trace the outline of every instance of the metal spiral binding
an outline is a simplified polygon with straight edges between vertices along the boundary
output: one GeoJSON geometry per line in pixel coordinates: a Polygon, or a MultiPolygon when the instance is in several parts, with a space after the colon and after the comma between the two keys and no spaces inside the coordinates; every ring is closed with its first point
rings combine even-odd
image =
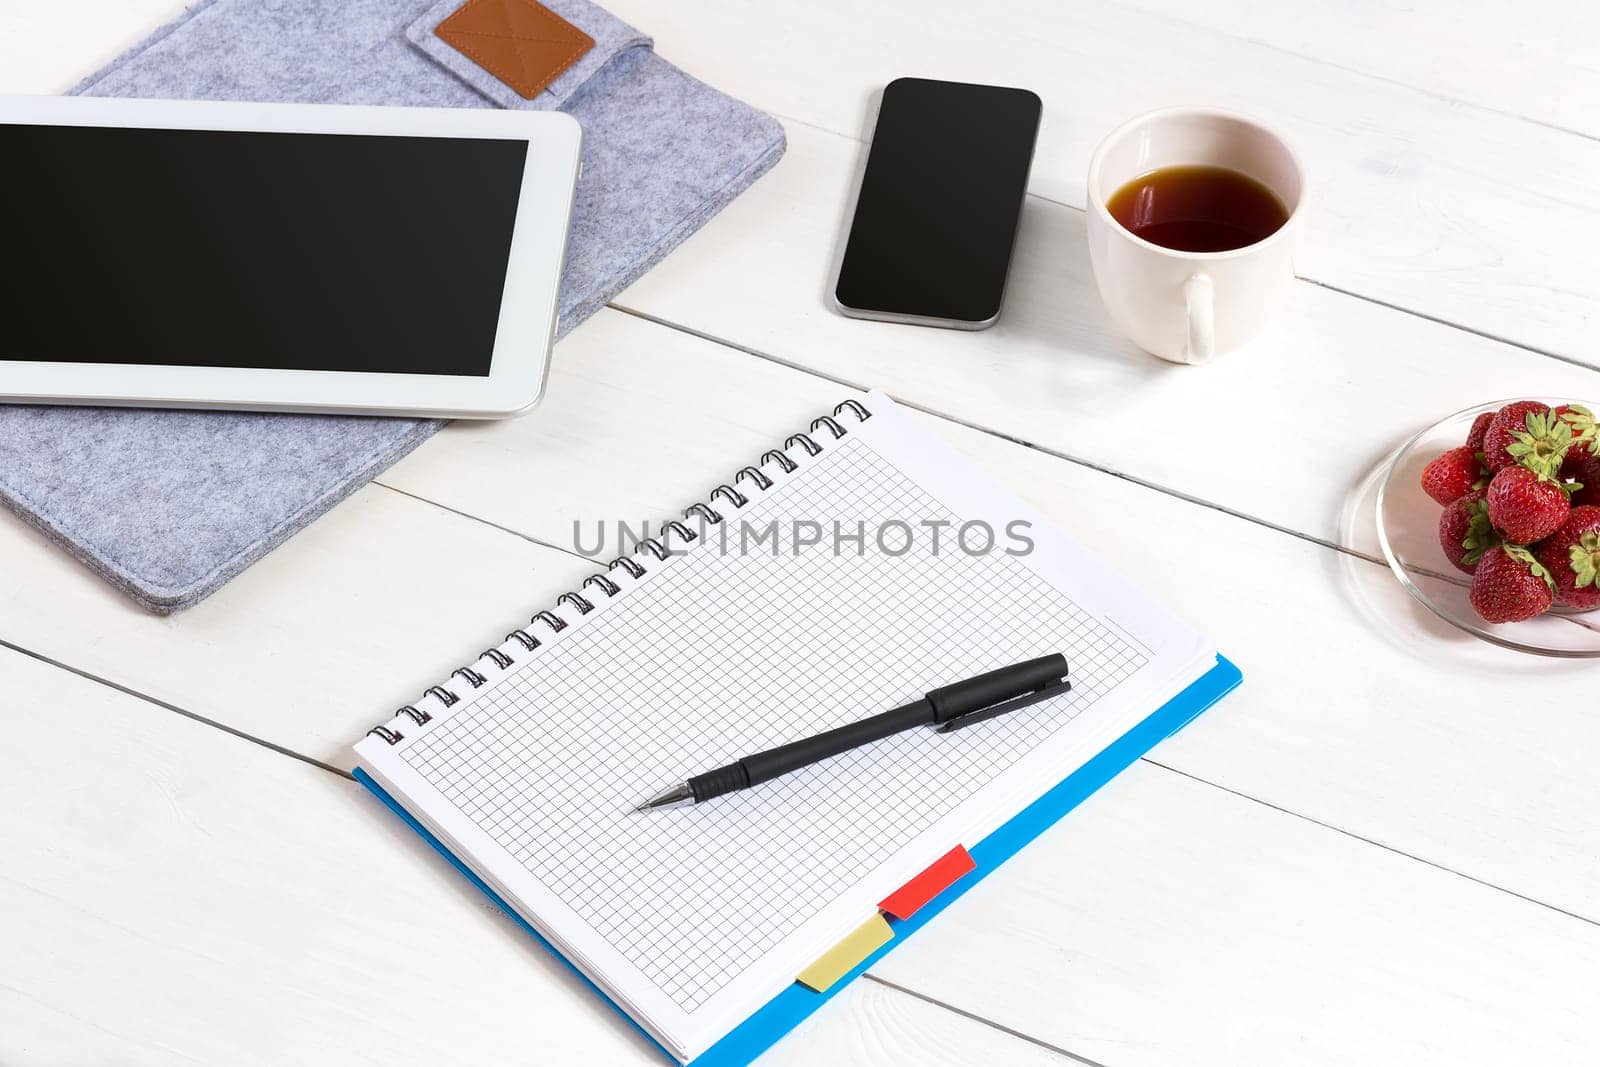
{"type": "Polygon", "coordinates": [[[777,463],[784,474],[791,473],[798,469],[798,465],[781,450],[773,449],[762,454],[760,462],[764,466],[769,460],[777,463]]]}
{"type": "Polygon", "coordinates": [[[826,426],[832,434],[835,440],[841,438],[845,435],[845,431],[833,417],[823,416],[812,421],[809,428],[811,433],[817,433],[819,426],[826,426]]]}
{"type": "Polygon", "coordinates": [[[735,477],[735,483],[748,476],[754,481],[759,489],[764,491],[770,488],[773,483],[757,466],[747,466],[739,470],[735,477]]]}
{"type": "Polygon", "coordinates": [[[570,604],[582,615],[586,615],[594,609],[593,603],[576,592],[568,592],[560,595],[557,599],[557,605],[570,604]]]}
{"type": "Polygon", "coordinates": [[[861,423],[872,418],[870,411],[859,401],[852,398],[840,403],[834,409],[832,415],[837,418],[846,410],[851,411],[861,423]]]}
{"type": "Polygon", "coordinates": [[[661,539],[664,544],[667,532],[675,532],[686,543],[692,543],[698,540],[698,534],[691,530],[683,523],[677,520],[670,520],[662,524],[662,532],[661,539]]]}
{"type": "Polygon", "coordinates": [[[627,571],[632,578],[637,579],[643,577],[647,572],[644,567],[629,557],[621,557],[612,561],[608,565],[608,570],[621,566],[627,571]]]}
{"type": "Polygon", "coordinates": [[[814,457],[821,452],[821,446],[817,445],[809,436],[803,433],[796,433],[786,439],[784,445],[785,449],[792,448],[797,441],[807,452],[809,456],[814,457]]]}
{"type": "MultiPolygon", "coordinates": [[[[794,473],[800,465],[785,452],[798,446],[811,458],[825,450],[814,438],[825,427],[836,441],[849,433],[839,420],[848,410],[859,424],[873,417],[869,409],[855,398],[837,404],[832,413],[813,420],[807,433],[796,433],[785,439],[784,448],[765,451],[756,465],[741,467],[730,482],[719,485],[709,495],[710,501],[724,500],[735,510],[746,507],[752,498],[737,486],[747,479],[763,494],[777,483],[761,468],[773,463],[785,475],[794,473]]],[[[463,679],[474,691],[490,683],[490,678],[475,666],[487,660],[497,671],[509,671],[519,659],[502,647],[486,649],[472,665],[456,669],[450,677],[463,679]]],[[[668,534],[676,534],[686,545],[696,542],[700,535],[676,518],[662,524],[660,536],[639,541],[634,554],[647,550],[662,563],[674,555],[667,545],[668,534]]],[[[594,585],[608,598],[619,596],[625,589],[604,572],[588,576],[579,586],[583,591],[594,585]]],[[[608,562],[607,572],[621,568],[633,581],[647,576],[648,568],[631,554],[608,562]]],[[[684,509],[684,520],[697,516],[712,525],[723,523],[725,516],[709,503],[701,502],[684,509]]],[[[534,653],[543,643],[525,629],[516,629],[507,634],[503,645],[515,644],[526,653],[534,653]]],[[[594,601],[574,590],[559,596],[557,605],[571,605],[582,617],[595,609],[594,601]]],[[[561,633],[571,624],[548,608],[535,614],[529,624],[542,623],[553,633],[561,633]]],[[[441,684],[427,689],[423,697],[432,697],[444,708],[452,707],[462,699],[458,693],[441,684]]],[[[405,718],[418,727],[431,723],[433,715],[413,704],[396,710],[394,718],[405,718]]],[[[367,732],[393,746],[406,738],[405,733],[389,724],[375,726],[367,732]]]]}
{"type": "Polygon", "coordinates": [[[592,584],[597,585],[609,597],[614,597],[620,593],[620,587],[608,577],[602,574],[594,574],[583,580],[581,588],[586,588],[592,584]]]}

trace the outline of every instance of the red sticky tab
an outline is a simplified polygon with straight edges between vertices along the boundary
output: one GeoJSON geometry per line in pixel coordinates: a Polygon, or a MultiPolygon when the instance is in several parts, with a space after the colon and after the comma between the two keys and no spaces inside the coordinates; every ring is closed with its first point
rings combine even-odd
{"type": "Polygon", "coordinates": [[[958,845],[880,903],[879,908],[898,919],[908,919],[962,876],[975,869],[975,863],[964,848],[958,845]]]}

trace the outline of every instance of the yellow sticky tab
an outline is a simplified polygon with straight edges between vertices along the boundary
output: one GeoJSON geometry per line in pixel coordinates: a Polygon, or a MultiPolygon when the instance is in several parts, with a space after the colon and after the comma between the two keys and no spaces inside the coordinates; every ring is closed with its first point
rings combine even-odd
{"type": "Polygon", "coordinates": [[[797,976],[797,981],[818,992],[824,992],[873,952],[893,938],[893,931],[880,912],[857,928],[815,961],[797,976]]]}

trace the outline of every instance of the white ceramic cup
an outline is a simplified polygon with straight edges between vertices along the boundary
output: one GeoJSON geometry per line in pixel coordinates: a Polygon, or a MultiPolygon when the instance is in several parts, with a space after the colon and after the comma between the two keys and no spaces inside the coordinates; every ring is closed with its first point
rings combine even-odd
{"type": "Polygon", "coordinates": [[[1292,251],[1306,199],[1306,175],[1295,153],[1282,138],[1256,120],[1221,110],[1183,107],[1163,109],[1134,118],[1109,134],[1095,151],[1089,167],[1087,232],[1092,265],[1100,295],[1113,320],[1134,342],[1152,354],[1177,363],[1202,364],[1245,343],[1257,333],[1286,294],[1293,277],[1292,251]],[[1256,243],[1228,251],[1199,253],[1174,250],[1143,240],[1120,225],[1106,207],[1108,199],[1127,182],[1155,170],[1174,165],[1213,165],[1233,169],[1261,182],[1278,196],[1290,214],[1283,227],[1256,243]]]}

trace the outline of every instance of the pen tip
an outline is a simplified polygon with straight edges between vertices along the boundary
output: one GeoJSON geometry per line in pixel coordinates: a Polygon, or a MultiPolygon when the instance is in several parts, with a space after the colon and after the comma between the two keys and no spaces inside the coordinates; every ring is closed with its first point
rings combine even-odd
{"type": "Polygon", "coordinates": [[[694,794],[686,783],[674,787],[667,790],[641,805],[634,810],[639,813],[652,811],[658,808],[694,803],[694,794]]]}

